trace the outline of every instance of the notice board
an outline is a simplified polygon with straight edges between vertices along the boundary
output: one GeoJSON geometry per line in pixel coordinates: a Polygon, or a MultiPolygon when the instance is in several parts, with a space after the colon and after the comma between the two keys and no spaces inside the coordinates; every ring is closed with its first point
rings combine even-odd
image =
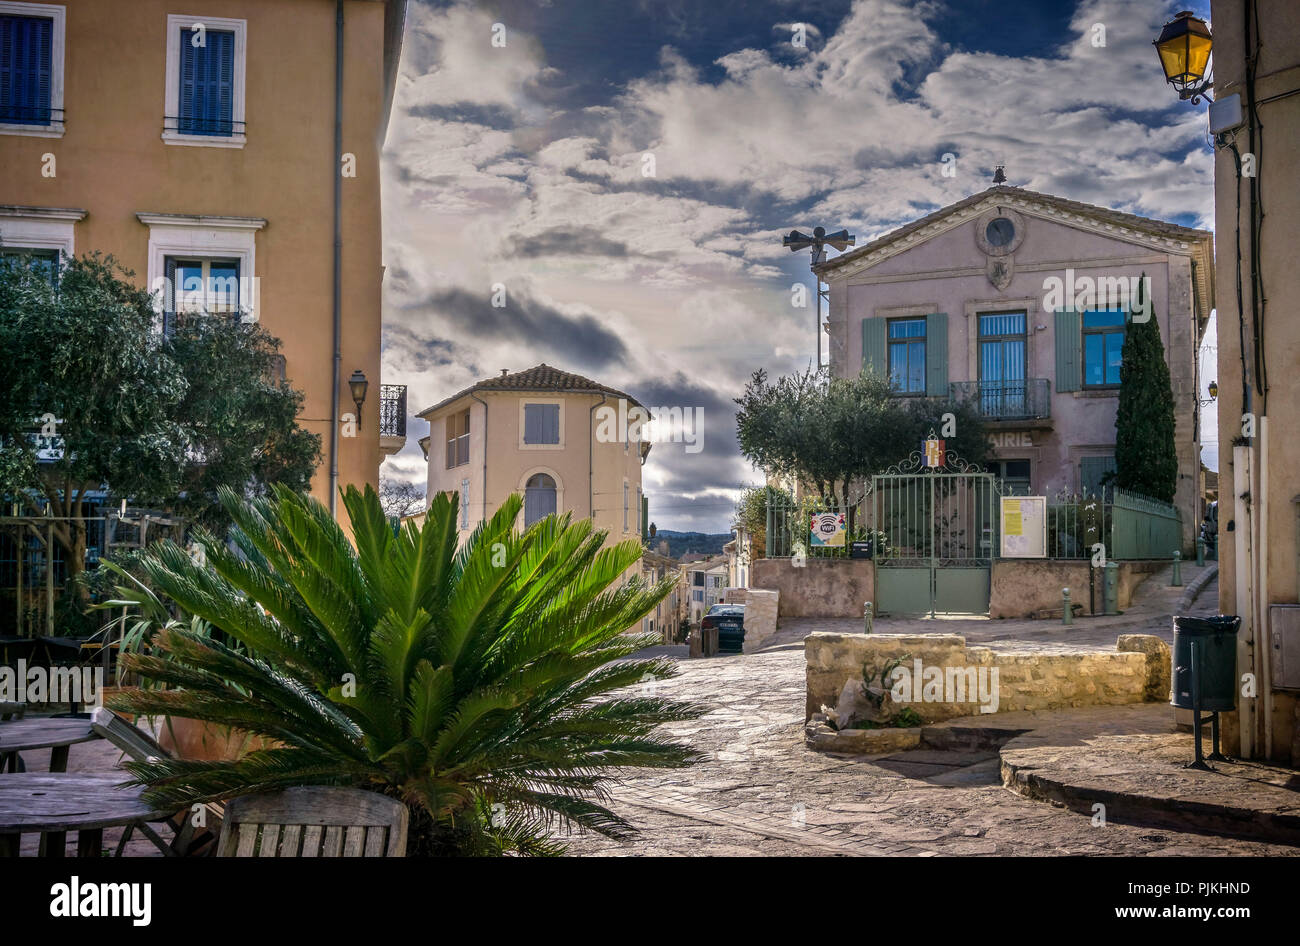
{"type": "Polygon", "coordinates": [[[1044,495],[1023,497],[1001,497],[1001,556],[1005,558],[1045,558],[1047,554],[1046,541],[1046,511],[1047,499],[1044,495]]]}

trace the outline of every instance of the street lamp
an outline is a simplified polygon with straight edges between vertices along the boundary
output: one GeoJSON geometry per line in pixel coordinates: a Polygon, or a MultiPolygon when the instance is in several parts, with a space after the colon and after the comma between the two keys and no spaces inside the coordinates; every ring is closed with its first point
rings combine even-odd
{"type": "Polygon", "coordinates": [[[810,269],[814,273],[816,292],[815,334],[815,348],[817,360],[817,368],[821,368],[821,321],[820,310],[823,293],[820,278],[816,275],[815,266],[825,259],[824,246],[831,246],[842,252],[855,244],[855,236],[849,234],[846,229],[827,235],[825,228],[819,226],[813,229],[812,236],[793,229],[784,239],[782,244],[793,252],[802,249],[811,249],[810,269]]]}
{"type": "Polygon", "coordinates": [[[1181,11],[1164,27],[1159,37],[1154,41],[1167,82],[1178,91],[1180,99],[1189,100],[1195,105],[1203,97],[1212,102],[1208,92],[1212,81],[1206,78],[1212,46],[1212,37],[1208,25],[1189,11],[1181,11]]]}
{"type": "Polygon", "coordinates": [[[357,409],[357,428],[361,427],[361,409],[366,397],[368,386],[368,381],[362,370],[355,370],[348,382],[352,397],[357,409]]]}

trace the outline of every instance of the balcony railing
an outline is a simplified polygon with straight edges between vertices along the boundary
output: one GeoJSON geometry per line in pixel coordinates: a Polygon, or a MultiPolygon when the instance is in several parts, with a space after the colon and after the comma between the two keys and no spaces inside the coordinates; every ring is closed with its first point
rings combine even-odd
{"type": "Polygon", "coordinates": [[[380,386],[380,437],[406,437],[406,419],[407,389],[406,385],[385,385],[380,386]]]}
{"type": "Polygon", "coordinates": [[[950,384],[950,397],[955,401],[969,401],[986,419],[1000,421],[1040,419],[1050,418],[1050,383],[1048,379],[1022,379],[1024,380],[955,382],[950,384]]]}

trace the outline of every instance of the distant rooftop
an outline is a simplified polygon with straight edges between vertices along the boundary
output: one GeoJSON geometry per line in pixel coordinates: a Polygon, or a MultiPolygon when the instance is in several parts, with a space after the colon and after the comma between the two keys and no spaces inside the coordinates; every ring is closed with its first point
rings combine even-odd
{"type": "Polygon", "coordinates": [[[526,370],[514,373],[504,371],[498,376],[481,380],[432,406],[420,412],[417,416],[424,418],[446,406],[474,392],[487,391],[559,392],[599,394],[625,399],[631,404],[641,406],[637,400],[627,393],[577,374],[542,363],[526,370]]]}

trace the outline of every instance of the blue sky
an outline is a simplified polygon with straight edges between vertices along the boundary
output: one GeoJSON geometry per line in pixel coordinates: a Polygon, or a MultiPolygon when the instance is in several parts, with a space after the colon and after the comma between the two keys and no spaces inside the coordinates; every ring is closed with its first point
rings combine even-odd
{"type": "MultiPolygon", "coordinates": [[[[812,361],[811,312],[790,306],[790,284],[809,280],[806,255],[783,250],[780,236],[793,227],[848,227],[862,242],[989,186],[994,164],[1005,161],[1011,184],[1193,226],[1212,227],[1212,166],[1203,110],[1179,104],[1164,82],[1150,41],[1178,9],[1208,16],[1208,3],[1158,0],[932,0],[798,0],[524,0],[466,4],[413,1],[384,161],[385,379],[408,384],[414,412],[478,379],[546,362],[627,390],[649,406],[703,408],[704,450],[657,444],[643,473],[653,520],[662,528],[727,531],[737,489],[760,478],[737,454],[733,400],[756,367],[782,375],[812,361]],[[487,304],[496,283],[508,290],[504,310],[487,304]],[[956,154],[956,177],[943,177],[941,157],[956,154]],[[792,44],[797,23],[804,23],[805,47],[792,44]]],[[[382,475],[422,480],[425,468],[416,442],[428,425],[413,419],[407,450],[386,462],[382,475]]]]}

